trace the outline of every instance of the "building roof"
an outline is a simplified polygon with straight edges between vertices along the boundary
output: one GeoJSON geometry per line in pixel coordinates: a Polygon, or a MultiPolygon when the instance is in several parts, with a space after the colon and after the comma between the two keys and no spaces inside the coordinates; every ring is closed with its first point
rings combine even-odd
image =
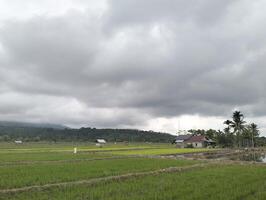
{"type": "Polygon", "coordinates": [[[208,142],[211,143],[217,143],[215,141],[211,139],[207,139],[208,142]]]}
{"type": "Polygon", "coordinates": [[[182,141],[187,140],[193,136],[191,134],[187,134],[185,135],[178,135],[176,138],[176,140],[184,140],[182,141]]]}
{"type": "Polygon", "coordinates": [[[197,142],[201,142],[208,141],[208,140],[205,136],[201,135],[196,135],[198,136],[194,136],[190,137],[188,140],[184,141],[188,143],[197,142]]]}
{"type": "Polygon", "coordinates": [[[96,139],[96,142],[99,143],[105,144],[107,142],[103,139],[96,139]]]}

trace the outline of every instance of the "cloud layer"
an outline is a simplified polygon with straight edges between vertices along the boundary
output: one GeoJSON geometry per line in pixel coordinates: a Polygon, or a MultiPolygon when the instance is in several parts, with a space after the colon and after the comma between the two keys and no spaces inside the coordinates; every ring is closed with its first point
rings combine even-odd
{"type": "MultiPolygon", "coordinates": [[[[222,119],[230,116],[233,109],[239,108],[255,121],[262,121],[266,116],[265,102],[266,68],[266,43],[265,12],[266,4],[263,0],[249,1],[245,0],[229,1],[208,0],[194,1],[148,0],[144,1],[136,0],[77,1],[70,0],[60,1],[25,1],[24,10],[21,1],[0,1],[0,5],[6,8],[5,13],[0,15],[0,119],[11,120],[24,120],[62,123],[74,126],[87,125],[105,127],[134,127],[151,128],[155,125],[169,123],[165,129],[157,128],[161,130],[174,131],[178,117],[186,115],[186,124],[191,120],[191,129],[195,123],[195,115],[199,116],[203,121],[210,118],[222,119]]],[[[265,128],[263,122],[260,127],[265,128]]]]}

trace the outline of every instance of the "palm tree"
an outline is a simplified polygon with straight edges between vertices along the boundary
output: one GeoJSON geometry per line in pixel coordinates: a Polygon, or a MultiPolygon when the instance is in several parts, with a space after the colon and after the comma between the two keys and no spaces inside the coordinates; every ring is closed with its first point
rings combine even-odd
{"type": "Polygon", "coordinates": [[[244,120],[244,115],[239,111],[235,111],[233,114],[232,119],[233,117],[233,121],[230,122],[229,125],[232,129],[233,127],[233,132],[236,134],[237,144],[239,148],[241,145],[240,137],[242,136],[243,132],[245,129],[245,124],[246,122],[244,120]]]}
{"type": "Polygon", "coordinates": [[[252,136],[250,128],[250,125],[246,127],[242,134],[243,144],[247,147],[252,147],[252,139],[251,135],[252,136]]]}
{"type": "Polygon", "coordinates": [[[231,127],[231,125],[234,123],[230,120],[226,120],[225,122],[224,120],[224,124],[228,126],[225,128],[224,127],[224,132],[226,136],[227,140],[228,139],[227,143],[229,144],[226,144],[232,147],[233,146],[235,142],[234,141],[233,133],[231,131],[230,133],[231,127]]]}
{"type": "Polygon", "coordinates": [[[231,120],[227,120],[223,122],[225,123],[224,124],[228,126],[229,130],[230,129],[230,125],[233,123],[231,120]]]}
{"type": "Polygon", "coordinates": [[[258,136],[259,134],[258,126],[254,123],[253,123],[251,124],[250,124],[248,128],[249,128],[251,136],[252,144],[253,149],[255,145],[254,142],[254,137],[258,136]]]}

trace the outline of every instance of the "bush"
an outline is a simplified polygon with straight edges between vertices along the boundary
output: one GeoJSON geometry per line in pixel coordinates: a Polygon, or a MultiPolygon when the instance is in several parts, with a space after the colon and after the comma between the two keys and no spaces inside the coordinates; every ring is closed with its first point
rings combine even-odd
{"type": "Polygon", "coordinates": [[[193,148],[195,147],[191,144],[188,144],[184,147],[187,148],[193,148]]]}

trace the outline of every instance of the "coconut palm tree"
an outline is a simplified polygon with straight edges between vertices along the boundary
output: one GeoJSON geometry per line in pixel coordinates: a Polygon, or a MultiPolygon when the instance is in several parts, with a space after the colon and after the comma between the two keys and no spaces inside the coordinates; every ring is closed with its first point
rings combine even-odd
{"type": "Polygon", "coordinates": [[[223,122],[225,123],[224,124],[228,126],[229,130],[230,129],[230,125],[233,123],[231,120],[227,120],[223,122]]]}
{"type": "Polygon", "coordinates": [[[233,114],[232,119],[234,120],[230,121],[232,120],[227,120],[223,123],[229,126],[228,127],[233,129],[233,132],[236,136],[236,140],[237,140],[236,142],[238,147],[242,146],[241,145],[240,137],[242,136],[243,132],[245,129],[245,124],[246,122],[244,120],[244,115],[239,111],[235,111],[233,114]]]}
{"type": "Polygon", "coordinates": [[[227,140],[227,145],[231,147],[235,145],[236,141],[235,143],[234,133],[232,132],[231,131],[231,125],[234,123],[230,120],[226,120],[225,122],[224,120],[224,124],[228,126],[225,128],[224,127],[224,132],[226,136],[227,140]]]}
{"type": "Polygon", "coordinates": [[[252,143],[252,144],[253,149],[255,145],[254,138],[259,135],[259,132],[257,124],[253,123],[249,125],[248,128],[250,131],[252,143]]]}

